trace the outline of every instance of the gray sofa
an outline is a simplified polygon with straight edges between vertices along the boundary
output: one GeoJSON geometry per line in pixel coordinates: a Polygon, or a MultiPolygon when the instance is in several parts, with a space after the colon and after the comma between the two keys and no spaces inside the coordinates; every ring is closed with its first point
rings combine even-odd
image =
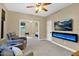
{"type": "Polygon", "coordinates": [[[16,34],[13,35],[13,33],[7,33],[7,46],[14,46],[18,47],[22,50],[26,48],[27,42],[27,41],[26,37],[20,37],[16,36],[16,34]]]}

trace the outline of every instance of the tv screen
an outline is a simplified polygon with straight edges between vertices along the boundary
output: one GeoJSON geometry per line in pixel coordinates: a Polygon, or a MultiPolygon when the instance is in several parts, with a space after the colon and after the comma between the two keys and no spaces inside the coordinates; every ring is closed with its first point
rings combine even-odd
{"type": "Polygon", "coordinates": [[[55,37],[67,40],[77,42],[78,39],[78,35],[76,34],[65,33],[53,32],[52,31],[52,36],[55,37]]]}

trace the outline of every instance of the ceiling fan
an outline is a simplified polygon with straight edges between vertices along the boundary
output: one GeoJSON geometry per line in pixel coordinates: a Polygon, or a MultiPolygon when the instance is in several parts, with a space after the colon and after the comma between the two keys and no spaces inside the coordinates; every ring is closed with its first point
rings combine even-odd
{"type": "Polygon", "coordinates": [[[43,6],[51,5],[50,4],[52,3],[38,3],[33,6],[26,6],[26,8],[35,8],[36,9],[35,13],[37,13],[42,10],[47,11],[49,10],[43,6]]]}

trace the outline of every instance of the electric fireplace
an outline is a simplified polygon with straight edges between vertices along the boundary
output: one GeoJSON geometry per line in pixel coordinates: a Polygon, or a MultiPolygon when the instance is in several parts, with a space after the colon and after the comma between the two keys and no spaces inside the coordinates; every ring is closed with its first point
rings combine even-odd
{"type": "Polygon", "coordinates": [[[78,42],[78,35],[77,34],[67,33],[54,32],[52,32],[52,36],[58,38],[65,40],[73,41],[74,42],[78,42]]]}

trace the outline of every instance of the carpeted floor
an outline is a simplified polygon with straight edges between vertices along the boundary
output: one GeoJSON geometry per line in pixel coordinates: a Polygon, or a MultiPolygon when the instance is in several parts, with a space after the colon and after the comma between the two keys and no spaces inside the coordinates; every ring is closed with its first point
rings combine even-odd
{"type": "Polygon", "coordinates": [[[27,47],[24,52],[24,55],[28,55],[28,54],[33,52],[33,55],[36,56],[69,56],[73,53],[72,52],[68,50],[54,44],[46,40],[42,40],[34,39],[28,39],[27,42],[27,47]]]}

